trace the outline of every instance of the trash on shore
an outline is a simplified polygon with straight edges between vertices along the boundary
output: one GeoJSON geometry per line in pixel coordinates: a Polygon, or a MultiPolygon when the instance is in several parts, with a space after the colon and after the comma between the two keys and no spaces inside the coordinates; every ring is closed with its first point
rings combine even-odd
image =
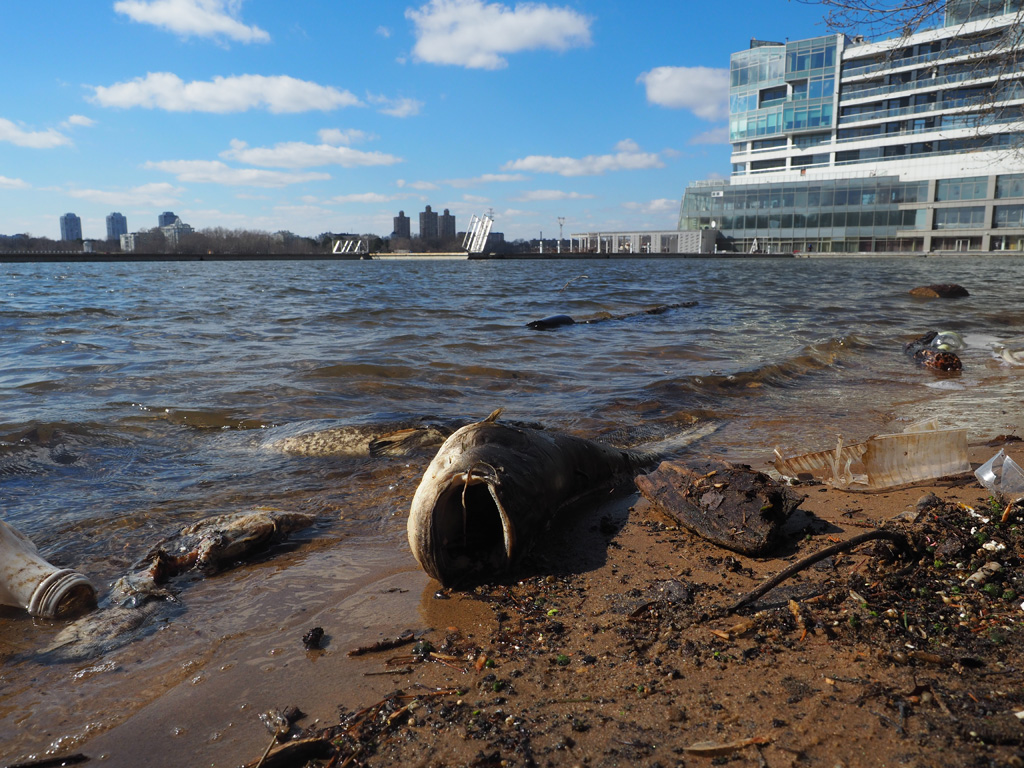
{"type": "Polygon", "coordinates": [[[773,546],[780,528],[802,501],[801,497],[764,474],[744,465],[736,465],[716,459],[686,461],[664,461],[653,472],[636,477],[635,482],[641,493],[681,526],[717,545],[733,551],[752,556],[762,554],[773,546]]]}
{"type": "Polygon", "coordinates": [[[922,366],[945,372],[962,371],[962,362],[956,352],[965,346],[962,338],[958,333],[949,331],[930,331],[919,338],[904,345],[904,352],[922,366]]]}
{"type": "Polygon", "coordinates": [[[976,470],[975,475],[980,483],[997,499],[1024,495],[1024,470],[1000,448],[1000,451],[976,470]]]}
{"type": "Polygon", "coordinates": [[[5,522],[0,521],[0,604],[21,608],[33,616],[44,618],[70,617],[88,611],[96,605],[96,589],[85,576],[73,570],[56,567],[41,557],[35,544],[25,535],[5,522]]]}
{"type": "Polygon", "coordinates": [[[846,445],[840,435],[835,449],[786,457],[776,447],[774,468],[785,476],[808,479],[822,475],[824,482],[846,491],[870,491],[897,487],[969,472],[971,468],[967,454],[967,429],[939,429],[936,419],[911,425],[902,433],[873,436],[861,442],[846,445]]]}

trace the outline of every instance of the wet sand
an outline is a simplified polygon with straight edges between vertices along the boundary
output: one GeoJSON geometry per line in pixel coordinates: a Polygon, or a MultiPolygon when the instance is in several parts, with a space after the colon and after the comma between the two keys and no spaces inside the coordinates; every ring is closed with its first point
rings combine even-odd
{"type": "MultiPolygon", "coordinates": [[[[972,525],[989,538],[1004,539],[1009,548],[995,555],[972,542],[978,531],[946,532],[967,542],[943,562],[932,552],[912,558],[893,557],[885,545],[869,544],[811,567],[734,616],[722,609],[800,557],[885,523],[932,491],[943,503],[914,535],[941,546],[940,519],[957,520],[956,502],[987,514],[990,495],[971,476],[882,493],[848,493],[817,483],[796,488],[807,496],[787,526],[787,537],[771,558],[747,558],[713,546],[677,527],[635,493],[561,522],[525,562],[517,580],[435,597],[438,588],[411,562],[396,569],[394,551],[361,552],[357,563],[339,547],[313,544],[190,586],[189,605],[215,604],[229,580],[252,582],[253,610],[241,632],[172,620],[152,636],[74,673],[67,697],[101,676],[136,687],[140,705],[129,712],[105,712],[85,722],[58,718],[40,725],[3,763],[51,754],[82,754],[105,766],[255,765],[273,739],[259,715],[293,706],[303,711],[290,736],[330,734],[339,751],[334,764],[365,765],[758,765],[929,766],[1020,765],[1024,755],[1024,690],[1020,521],[972,525]],[[410,646],[350,658],[348,650],[399,635],[409,629],[430,642],[440,658],[389,661],[413,653],[410,646]],[[997,591],[960,588],[974,561],[997,559],[1006,566],[997,591]],[[155,671],[145,661],[172,643],[194,650],[190,661],[155,671]],[[323,650],[306,651],[301,638],[315,625],[325,629],[323,650]]],[[[975,468],[998,450],[978,441],[969,450],[975,468]]],[[[1010,442],[1006,452],[1024,465],[1024,447],[1010,442]]]]}

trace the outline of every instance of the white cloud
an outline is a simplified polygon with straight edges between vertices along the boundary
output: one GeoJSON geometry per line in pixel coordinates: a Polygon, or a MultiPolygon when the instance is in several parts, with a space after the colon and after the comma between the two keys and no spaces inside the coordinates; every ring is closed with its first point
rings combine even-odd
{"type": "Polygon", "coordinates": [[[691,144],[726,144],[730,143],[729,130],[728,125],[724,125],[701,133],[693,137],[690,141],[691,144]]]}
{"type": "Polygon", "coordinates": [[[658,154],[642,152],[633,140],[625,140],[617,145],[615,154],[599,155],[592,155],[581,158],[545,156],[531,156],[506,163],[501,169],[505,170],[522,171],[540,173],[553,173],[568,177],[588,175],[602,175],[608,171],[638,170],[664,167],[664,163],[658,154]]]}
{"type": "Polygon", "coordinates": [[[480,0],[433,0],[418,9],[407,9],[405,16],[415,24],[417,41],[412,53],[417,60],[435,64],[455,65],[479,69],[499,69],[508,66],[506,55],[541,48],[564,51],[572,47],[589,45],[591,20],[571,9],[554,7],[539,3],[520,3],[513,8],[497,3],[488,4],[480,0]]]}
{"type": "Polygon", "coordinates": [[[171,72],[156,72],[130,81],[95,87],[94,101],[105,107],[161,109],[174,112],[197,112],[226,113],[241,112],[256,108],[265,108],[273,113],[294,113],[318,110],[327,111],[343,107],[361,106],[359,99],[349,92],[286,76],[241,75],[228,77],[218,76],[210,81],[194,81],[187,83],[171,72]]]}
{"type": "Polygon", "coordinates": [[[175,175],[180,182],[212,183],[233,186],[282,187],[292,184],[330,179],[328,174],[315,172],[293,173],[255,169],[243,169],[233,168],[219,161],[190,160],[150,162],[145,164],[144,168],[159,170],[175,175]]]}
{"type": "Polygon", "coordinates": [[[423,181],[408,182],[402,179],[396,180],[396,185],[400,188],[404,188],[406,187],[420,191],[433,191],[439,189],[439,186],[431,182],[423,181]]]}
{"type": "Polygon", "coordinates": [[[485,184],[494,183],[503,183],[516,182],[528,180],[528,176],[521,174],[482,174],[481,176],[463,179],[455,179],[445,180],[444,184],[457,188],[463,188],[485,184]]]}
{"type": "Polygon", "coordinates": [[[696,67],[674,67],[665,66],[655,68],[640,75],[636,81],[645,84],[648,103],[665,107],[687,109],[704,120],[719,120],[728,117],[729,70],[720,68],[696,67]]]}
{"type": "Polygon", "coordinates": [[[378,193],[359,193],[339,196],[331,198],[331,202],[342,203],[384,203],[391,202],[403,199],[408,199],[411,195],[386,195],[378,193]]]}
{"type": "Polygon", "coordinates": [[[126,190],[116,190],[112,191],[91,189],[77,190],[69,190],[68,194],[75,198],[112,206],[144,205],[153,206],[165,206],[176,203],[184,190],[165,182],[145,184],[126,190]]]}
{"type": "Polygon", "coordinates": [[[583,194],[576,192],[566,192],[558,190],[533,190],[525,193],[519,197],[513,199],[520,202],[551,201],[573,200],[586,199],[593,199],[595,195],[583,194]]]}
{"type": "Polygon", "coordinates": [[[238,20],[237,15],[242,0],[120,0],[113,5],[115,11],[126,15],[134,21],[158,26],[185,37],[193,36],[206,37],[225,37],[242,43],[265,42],[270,41],[270,35],[259,27],[247,25],[238,20]]]}
{"type": "Polygon", "coordinates": [[[390,38],[392,33],[388,27],[382,25],[377,27],[376,34],[382,37],[386,38],[390,38]]]}
{"type": "Polygon", "coordinates": [[[404,118],[419,115],[422,109],[423,103],[417,100],[410,98],[390,98],[382,96],[368,95],[367,99],[369,102],[379,106],[379,112],[393,117],[404,118]]]}
{"type": "Polygon", "coordinates": [[[251,165],[294,169],[332,165],[338,165],[346,168],[391,165],[402,162],[401,158],[381,152],[365,152],[344,146],[335,146],[328,144],[315,145],[302,142],[284,142],[271,147],[249,147],[244,141],[232,140],[230,149],[219,154],[222,158],[235,160],[251,165]]]}
{"type": "Polygon", "coordinates": [[[81,127],[90,127],[96,125],[96,121],[83,115],[71,115],[62,125],[65,127],[70,127],[74,126],[81,127]]]}
{"type": "Polygon", "coordinates": [[[8,142],[21,147],[40,149],[48,149],[71,144],[71,139],[51,128],[44,131],[34,131],[26,130],[9,120],[0,117],[0,142],[8,142]]]}
{"type": "Polygon", "coordinates": [[[678,212],[680,204],[679,199],[662,198],[643,203],[631,202],[623,203],[623,208],[635,212],[644,214],[657,215],[678,212]]]}
{"type": "Polygon", "coordinates": [[[463,195],[463,201],[471,203],[481,204],[490,202],[490,198],[480,196],[465,194],[467,195],[463,195]]]}
{"type": "Polygon", "coordinates": [[[378,137],[357,129],[344,130],[333,128],[331,129],[322,129],[317,133],[322,143],[337,146],[342,145],[347,146],[372,140],[378,137]]]}
{"type": "Polygon", "coordinates": [[[21,179],[14,179],[2,176],[0,176],[0,189],[24,189],[29,188],[30,185],[21,179]]]}

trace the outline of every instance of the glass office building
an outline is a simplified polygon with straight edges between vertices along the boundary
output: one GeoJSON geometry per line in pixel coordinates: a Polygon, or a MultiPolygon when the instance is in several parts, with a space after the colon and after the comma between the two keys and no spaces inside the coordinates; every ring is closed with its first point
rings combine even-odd
{"type": "Polygon", "coordinates": [[[694,182],[685,191],[680,213],[679,229],[718,229],[720,246],[738,251],[809,252],[911,252],[1024,250],[1024,64],[1017,60],[1024,49],[1018,15],[1023,0],[954,0],[946,5],[945,26],[877,44],[838,34],[782,43],[752,40],[750,49],[732,55],[730,62],[730,140],[732,144],[732,173],[728,180],[694,182]]]}

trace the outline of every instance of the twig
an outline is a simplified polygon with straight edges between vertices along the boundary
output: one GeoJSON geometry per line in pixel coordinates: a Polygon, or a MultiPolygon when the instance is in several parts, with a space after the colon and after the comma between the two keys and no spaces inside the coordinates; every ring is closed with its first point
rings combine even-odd
{"type": "Polygon", "coordinates": [[[730,614],[757,600],[786,580],[817,562],[838,553],[848,551],[868,541],[884,539],[891,541],[905,548],[909,547],[909,542],[904,535],[885,530],[877,529],[853,537],[847,540],[825,548],[798,561],[766,581],[760,586],[741,598],[726,609],[726,613],[730,614]]]}
{"type": "Polygon", "coordinates": [[[347,655],[351,657],[392,649],[407,644],[416,640],[415,632],[409,631],[396,638],[387,638],[372,644],[358,647],[349,651],[347,655]]]}

